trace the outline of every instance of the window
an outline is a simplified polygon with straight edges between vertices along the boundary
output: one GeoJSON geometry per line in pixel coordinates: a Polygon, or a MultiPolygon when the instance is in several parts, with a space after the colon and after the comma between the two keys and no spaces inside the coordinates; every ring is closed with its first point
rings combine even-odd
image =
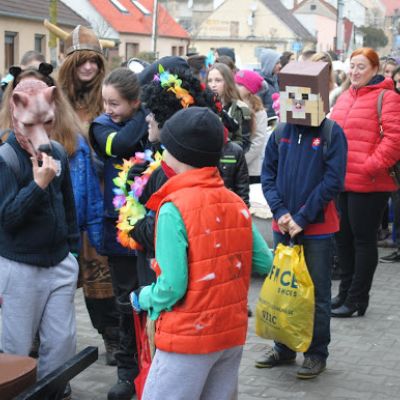
{"type": "Polygon", "coordinates": [[[314,10],[313,11],[317,9],[315,8],[317,8],[315,4],[311,4],[310,6],[310,10],[314,10]]]}
{"type": "Polygon", "coordinates": [[[35,34],[34,41],[34,49],[38,52],[43,54],[44,44],[45,35],[37,34],[35,34]]]}
{"type": "Polygon", "coordinates": [[[129,14],[128,8],[127,10],[118,0],[110,0],[110,1],[120,12],[125,14],[129,14]]]}
{"type": "Polygon", "coordinates": [[[239,22],[237,21],[231,21],[230,24],[230,36],[233,37],[238,37],[239,35],[239,22]]]}
{"type": "Polygon", "coordinates": [[[5,59],[5,70],[8,70],[10,66],[14,65],[16,63],[17,43],[17,35],[19,35],[15,32],[5,32],[5,38],[4,36],[5,42],[4,51],[6,52],[4,53],[5,59]]]}
{"type": "Polygon", "coordinates": [[[177,51],[177,47],[176,46],[172,46],[172,52],[171,50],[172,56],[176,56],[178,55],[177,51]]]}
{"type": "Polygon", "coordinates": [[[184,56],[184,46],[179,46],[179,56],[184,56]]]}
{"type": "Polygon", "coordinates": [[[151,13],[147,8],[142,5],[139,1],[135,0],[131,0],[132,4],[136,6],[144,15],[150,15],[151,13]]]}
{"type": "Polygon", "coordinates": [[[137,43],[126,43],[126,60],[130,60],[129,59],[137,56],[139,52],[139,44],[137,43]]]}

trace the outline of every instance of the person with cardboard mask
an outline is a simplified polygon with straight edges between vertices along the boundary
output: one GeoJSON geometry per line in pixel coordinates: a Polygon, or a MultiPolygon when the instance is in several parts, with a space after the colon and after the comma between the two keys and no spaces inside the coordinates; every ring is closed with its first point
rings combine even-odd
{"type": "MultiPolygon", "coordinates": [[[[339,228],[339,219],[335,204],[335,199],[343,187],[346,166],[347,144],[341,127],[324,117],[329,110],[328,64],[323,62],[292,62],[282,69],[279,76],[280,86],[281,122],[273,133],[267,145],[261,175],[261,181],[264,194],[273,214],[273,227],[275,245],[282,243],[288,244],[295,240],[304,246],[305,260],[315,288],[315,308],[313,337],[310,347],[304,354],[304,362],[296,375],[301,379],[315,378],[326,368],[330,338],[331,271],[333,262],[333,235],[339,228]]],[[[255,361],[258,368],[268,368],[294,362],[297,354],[282,343],[275,342],[275,346],[255,361]]]]}

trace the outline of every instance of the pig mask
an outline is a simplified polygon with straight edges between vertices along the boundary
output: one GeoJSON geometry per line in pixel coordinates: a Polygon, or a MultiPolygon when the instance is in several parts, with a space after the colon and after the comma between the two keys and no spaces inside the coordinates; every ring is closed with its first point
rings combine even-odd
{"type": "Polygon", "coordinates": [[[55,114],[55,95],[56,87],[48,87],[44,82],[34,79],[24,79],[14,89],[10,102],[13,127],[16,138],[22,148],[30,154],[41,159],[41,154],[38,150],[40,145],[49,145],[50,141],[49,137],[54,124],[55,114]]]}

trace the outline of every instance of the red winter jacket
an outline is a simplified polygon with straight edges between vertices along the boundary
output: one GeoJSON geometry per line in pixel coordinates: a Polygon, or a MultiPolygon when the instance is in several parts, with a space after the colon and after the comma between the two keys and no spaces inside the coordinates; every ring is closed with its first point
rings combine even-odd
{"type": "Polygon", "coordinates": [[[387,192],[396,190],[396,186],[388,173],[388,168],[394,165],[400,158],[400,96],[394,90],[393,81],[388,78],[379,83],[366,86],[356,89],[352,87],[341,95],[333,108],[330,118],[336,121],[344,130],[348,143],[348,153],[347,168],[345,180],[345,191],[356,192],[387,192]],[[382,102],[382,123],[384,131],[384,138],[380,138],[377,107],[378,96],[383,89],[387,89],[382,102]]]}

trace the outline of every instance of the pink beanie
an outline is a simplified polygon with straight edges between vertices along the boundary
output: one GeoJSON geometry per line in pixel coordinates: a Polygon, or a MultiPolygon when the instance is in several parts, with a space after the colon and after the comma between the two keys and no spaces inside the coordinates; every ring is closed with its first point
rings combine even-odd
{"type": "Polygon", "coordinates": [[[252,94],[256,94],[261,89],[263,81],[263,79],[261,75],[251,70],[239,70],[235,75],[235,82],[238,84],[242,85],[248,89],[252,94]]]}

